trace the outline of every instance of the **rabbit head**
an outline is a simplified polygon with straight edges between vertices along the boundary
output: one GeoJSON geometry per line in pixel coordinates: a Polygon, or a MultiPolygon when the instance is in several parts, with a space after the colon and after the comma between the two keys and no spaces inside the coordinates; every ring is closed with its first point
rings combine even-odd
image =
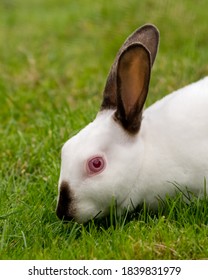
{"type": "Polygon", "coordinates": [[[61,163],[61,169],[59,181],[59,193],[56,213],[60,219],[70,220],[73,219],[81,223],[85,222],[93,218],[107,215],[112,204],[112,200],[116,201],[117,212],[120,213],[128,207],[131,207],[131,190],[134,186],[139,174],[139,169],[142,163],[143,145],[141,140],[140,129],[142,118],[143,107],[147,96],[151,70],[157,51],[159,39],[159,33],[155,26],[151,25],[144,25],[133,33],[124,43],[117,55],[110,71],[103,94],[103,99],[100,110],[93,122],[89,124],[76,135],[67,141],[62,148],[61,163]]]}

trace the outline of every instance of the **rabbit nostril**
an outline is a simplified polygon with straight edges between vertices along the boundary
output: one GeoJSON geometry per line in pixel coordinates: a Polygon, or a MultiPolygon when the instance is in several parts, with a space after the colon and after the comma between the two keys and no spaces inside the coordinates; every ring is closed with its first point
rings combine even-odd
{"type": "Polygon", "coordinates": [[[60,189],[59,198],[56,210],[56,213],[59,219],[68,221],[73,219],[74,214],[73,201],[73,196],[68,183],[64,181],[61,184],[60,189]]]}

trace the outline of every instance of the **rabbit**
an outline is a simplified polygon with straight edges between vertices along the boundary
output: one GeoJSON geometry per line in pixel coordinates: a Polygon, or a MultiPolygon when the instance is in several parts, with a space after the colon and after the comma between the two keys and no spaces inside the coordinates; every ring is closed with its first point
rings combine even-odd
{"type": "Polygon", "coordinates": [[[144,106],[148,92],[151,70],[157,53],[159,41],[159,31],[153,24],[146,24],[129,36],[120,49],[110,70],[104,90],[100,109],[95,119],[63,145],[61,156],[61,165],[56,213],[60,219],[68,221],[73,220],[79,223],[85,223],[92,219],[104,217],[109,214],[112,201],[115,201],[117,214],[122,215],[126,209],[131,212],[139,205],[145,202],[150,209],[158,209],[158,198],[173,197],[177,191],[176,182],[183,192],[187,189],[198,196],[203,195],[204,191],[204,178],[208,178],[208,77],[171,93],[144,110],[144,106]]]}

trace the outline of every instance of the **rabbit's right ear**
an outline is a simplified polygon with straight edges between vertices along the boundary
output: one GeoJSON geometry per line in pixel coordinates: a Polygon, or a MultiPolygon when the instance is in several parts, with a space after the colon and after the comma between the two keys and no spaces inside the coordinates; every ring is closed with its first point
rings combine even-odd
{"type": "Polygon", "coordinates": [[[111,68],[110,72],[107,79],[103,94],[103,100],[101,106],[101,110],[110,109],[116,109],[117,105],[117,69],[118,61],[121,55],[128,47],[129,46],[133,44],[138,43],[142,45],[149,51],[150,55],[150,60],[151,66],[153,65],[157,52],[159,41],[159,32],[157,28],[153,25],[149,24],[146,24],[138,29],[133,33],[129,36],[120,49],[111,68]]]}

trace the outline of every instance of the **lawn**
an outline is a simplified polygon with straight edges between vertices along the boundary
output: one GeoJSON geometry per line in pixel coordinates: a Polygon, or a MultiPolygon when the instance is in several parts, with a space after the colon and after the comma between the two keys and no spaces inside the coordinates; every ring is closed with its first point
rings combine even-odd
{"type": "Polygon", "coordinates": [[[55,213],[57,194],[57,185],[60,168],[60,153],[63,143],[94,118],[100,105],[102,92],[109,69],[118,49],[128,35],[138,27],[149,22],[158,26],[161,36],[160,49],[153,70],[147,106],[174,90],[208,75],[208,26],[207,21],[208,1],[201,0],[200,5],[194,1],[149,0],[145,1],[131,0],[126,1],[118,0],[83,1],[55,0],[1,0],[0,5],[0,153],[1,157],[0,168],[0,259],[208,259],[208,204],[206,199],[196,199],[188,205],[179,197],[165,201],[165,209],[155,214],[149,212],[144,206],[141,211],[123,218],[116,218],[113,211],[110,217],[100,222],[93,221],[84,226],[74,222],[64,223],[57,218],[55,213]]]}

